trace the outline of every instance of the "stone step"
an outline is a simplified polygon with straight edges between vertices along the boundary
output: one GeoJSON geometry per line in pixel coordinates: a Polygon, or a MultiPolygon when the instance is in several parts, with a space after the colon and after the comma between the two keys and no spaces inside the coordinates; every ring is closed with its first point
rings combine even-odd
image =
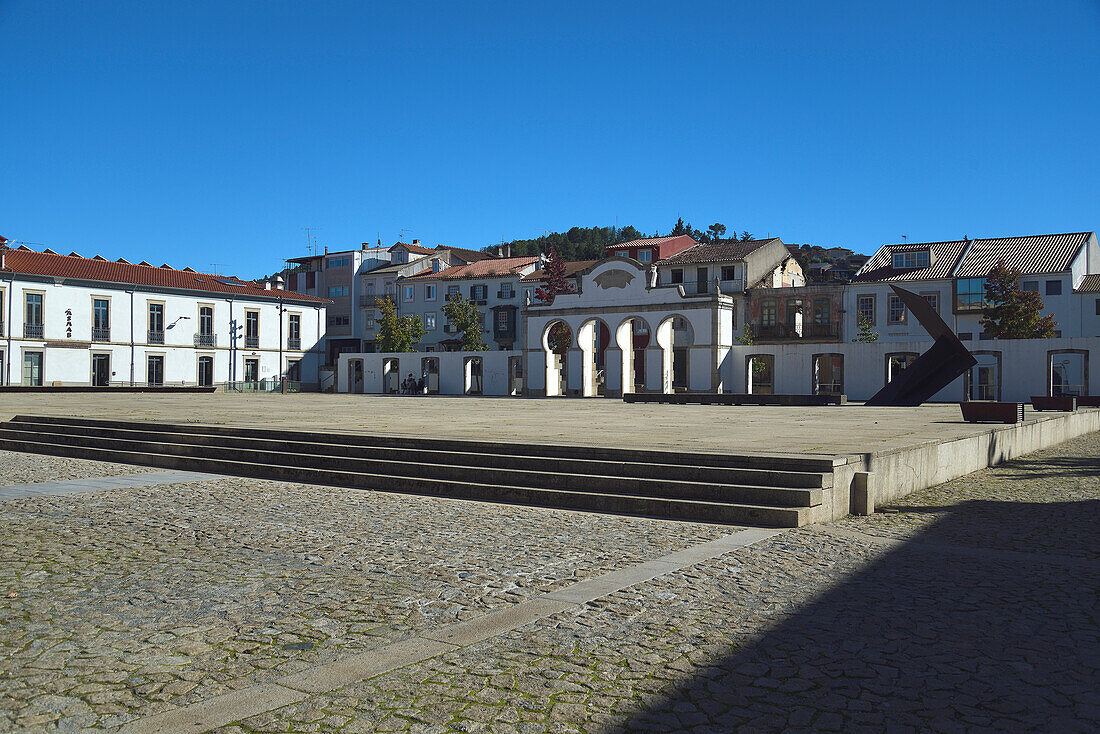
{"type": "Polygon", "coordinates": [[[357,446],[467,452],[508,456],[527,456],[657,464],[734,468],[752,468],[784,472],[831,473],[837,460],[827,456],[780,456],[696,453],[689,450],[679,451],[555,445],[549,444],[429,438],[394,435],[366,435],[358,433],[316,432],[241,426],[222,426],[125,421],[55,416],[36,416],[16,415],[11,422],[49,423],[97,428],[123,428],[211,435],[223,435],[357,446]]]}
{"type": "MultiPolygon", "coordinates": [[[[832,487],[832,473],[785,471],[737,467],[720,467],[552,457],[538,457],[536,466],[533,457],[480,452],[349,445],[327,440],[322,442],[254,437],[250,435],[204,434],[142,428],[96,427],[94,434],[99,437],[132,440],[149,440],[150,435],[165,443],[184,444],[346,458],[374,459],[389,462],[407,462],[421,466],[426,464],[471,467],[482,469],[538,470],[544,473],[583,474],[622,478],[659,479],[680,482],[700,482],[714,484],[813,489],[832,487]]],[[[89,436],[88,426],[24,420],[5,424],[11,430],[79,436],[89,436]]]]}
{"type": "Polygon", "coordinates": [[[93,434],[76,435],[28,431],[0,425],[0,442],[35,442],[45,444],[65,444],[125,453],[170,454],[176,456],[230,460],[274,466],[287,466],[338,471],[396,478],[423,478],[460,482],[473,477],[486,484],[708,501],[775,505],[784,507],[815,506],[821,504],[822,489],[737,485],[545,471],[532,460],[528,469],[509,469],[296,453],[168,442],[163,436],[150,433],[141,438],[106,438],[93,434]]]}
{"type": "Polygon", "coordinates": [[[809,511],[807,507],[783,507],[738,503],[541,488],[428,478],[363,473],[288,465],[276,465],[236,460],[80,446],[70,435],[61,443],[0,437],[0,449],[91,459],[238,476],[465,499],[707,522],[761,525],[772,527],[797,527],[806,521],[809,511]]]}

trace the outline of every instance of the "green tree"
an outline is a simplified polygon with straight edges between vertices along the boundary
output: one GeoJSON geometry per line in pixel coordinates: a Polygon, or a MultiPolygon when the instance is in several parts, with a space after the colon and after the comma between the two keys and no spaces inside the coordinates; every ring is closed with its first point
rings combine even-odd
{"type": "Polygon", "coordinates": [[[397,316],[396,305],[390,298],[376,298],[375,305],[380,311],[379,332],[376,341],[376,346],[379,352],[389,353],[398,352],[409,352],[414,351],[412,347],[422,339],[425,331],[421,318],[416,315],[397,316]]]}
{"type": "Polygon", "coordinates": [[[462,333],[461,346],[461,351],[484,351],[489,348],[484,342],[482,336],[481,313],[473,302],[459,295],[443,305],[443,312],[447,319],[452,324],[462,333]]]}
{"type": "Polygon", "coordinates": [[[874,325],[870,317],[864,315],[860,315],[857,320],[858,324],[858,333],[852,342],[871,343],[877,341],[879,334],[873,330],[874,325]]]}
{"type": "Polygon", "coordinates": [[[986,333],[995,338],[1005,339],[1052,338],[1057,324],[1052,316],[1040,316],[1044,304],[1038,292],[1021,290],[1019,286],[1020,270],[1007,267],[1003,258],[990,272],[986,279],[986,306],[983,310],[983,317],[980,322],[986,333]]]}
{"type": "Polygon", "coordinates": [[[743,242],[753,241],[756,239],[754,235],[747,231],[742,231],[740,237],[740,241],[743,242]]]}
{"type": "Polygon", "coordinates": [[[726,226],[720,223],[714,223],[708,227],[708,229],[714,242],[718,243],[726,231],[726,226]]]}
{"type": "Polygon", "coordinates": [[[739,344],[748,346],[753,344],[754,342],[752,330],[749,324],[745,322],[741,335],[735,338],[739,344]]]}

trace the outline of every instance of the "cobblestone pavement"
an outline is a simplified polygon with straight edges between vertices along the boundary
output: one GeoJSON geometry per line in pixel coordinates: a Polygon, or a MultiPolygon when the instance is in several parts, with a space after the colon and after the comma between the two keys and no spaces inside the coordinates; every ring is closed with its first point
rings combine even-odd
{"type": "Polygon", "coordinates": [[[0,487],[41,482],[128,475],[137,473],[160,472],[162,468],[140,466],[62,457],[47,457],[39,455],[4,451],[0,451],[0,487]]]}
{"type": "MultiPolygon", "coordinates": [[[[1100,433],[915,494],[886,513],[790,531],[405,668],[237,722],[223,731],[565,732],[570,731],[1095,731],[1100,725],[1100,642],[1095,611],[1100,580],[1096,528],[1100,522],[1100,433]]],[[[730,528],[458,502],[247,480],[222,479],[194,484],[12,501],[0,507],[0,729],[107,726],[288,673],[450,621],[473,617],[613,568],[627,566],[728,533],[730,528]],[[314,643],[312,651],[282,649],[289,642],[314,643]]]]}

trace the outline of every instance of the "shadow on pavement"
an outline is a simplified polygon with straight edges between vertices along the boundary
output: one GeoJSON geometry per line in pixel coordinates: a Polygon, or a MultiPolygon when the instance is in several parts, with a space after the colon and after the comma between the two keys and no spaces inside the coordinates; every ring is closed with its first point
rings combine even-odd
{"type": "Polygon", "coordinates": [[[1069,732],[1097,731],[1100,726],[1100,701],[1095,682],[1100,679],[1100,631],[1097,624],[1097,592],[1100,587],[1100,563],[1093,561],[1060,562],[1040,555],[1025,560],[996,553],[953,552],[955,546],[1031,551],[1027,538],[1045,533],[1051,543],[1041,553],[1058,553],[1059,544],[1086,544],[1084,556],[1097,559],[1100,522],[1100,501],[1046,504],[970,502],[957,505],[910,542],[888,552],[781,621],[755,641],[697,670],[696,677],[655,704],[631,717],[622,729],[633,731],[966,731],[983,730],[1069,732]],[[1070,530],[1055,518],[1074,518],[1070,530]]]}

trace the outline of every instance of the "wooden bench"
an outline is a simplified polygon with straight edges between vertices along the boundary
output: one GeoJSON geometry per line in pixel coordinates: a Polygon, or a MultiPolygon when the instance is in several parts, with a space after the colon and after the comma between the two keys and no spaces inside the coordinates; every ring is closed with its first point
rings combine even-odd
{"type": "Polygon", "coordinates": [[[999,422],[1014,424],[1020,422],[1024,419],[1024,404],[1012,402],[980,401],[964,401],[959,404],[962,412],[963,419],[968,422],[999,422]]]}
{"type": "Polygon", "coordinates": [[[1080,407],[1100,407],[1100,396],[1088,395],[1090,396],[1076,396],[1077,406],[1080,407]]]}
{"type": "Polygon", "coordinates": [[[1045,396],[1031,396],[1031,401],[1033,408],[1037,411],[1056,411],[1071,412],[1076,410],[1078,398],[1075,396],[1061,396],[1057,397],[1045,396]]]}

